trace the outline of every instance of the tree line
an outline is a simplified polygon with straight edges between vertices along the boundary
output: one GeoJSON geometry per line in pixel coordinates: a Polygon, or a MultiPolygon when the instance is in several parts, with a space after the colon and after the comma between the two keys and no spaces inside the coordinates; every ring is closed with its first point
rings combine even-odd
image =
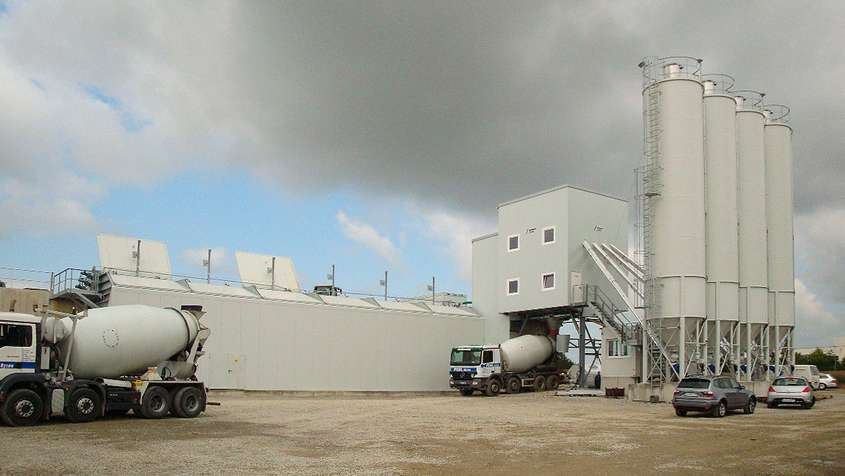
{"type": "Polygon", "coordinates": [[[807,355],[799,353],[795,353],[795,363],[799,365],[814,365],[820,370],[830,371],[837,370],[845,370],[845,357],[840,360],[837,355],[830,351],[825,351],[818,348],[807,355]]]}

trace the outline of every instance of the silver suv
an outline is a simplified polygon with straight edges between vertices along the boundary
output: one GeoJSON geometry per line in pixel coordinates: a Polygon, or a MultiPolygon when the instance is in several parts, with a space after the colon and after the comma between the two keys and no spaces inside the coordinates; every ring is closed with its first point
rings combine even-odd
{"type": "Polygon", "coordinates": [[[706,376],[688,377],[681,380],[673,394],[672,404],[678,416],[686,416],[688,411],[706,412],[715,417],[724,417],[728,411],[741,409],[747,414],[753,414],[756,407],[756,399],[753,393],[738,383],[733,377],[727,376],[710,377],[706,376]]]}

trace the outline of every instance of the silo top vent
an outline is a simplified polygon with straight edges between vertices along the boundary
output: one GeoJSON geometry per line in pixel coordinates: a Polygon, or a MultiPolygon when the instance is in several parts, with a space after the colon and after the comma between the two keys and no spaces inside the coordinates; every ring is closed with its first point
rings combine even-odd
{"type": "Polygon", "coordinates": [[[702,75],[701,78],[703,82],[705,95],[731,95],[731,89],[734,85],[735,82],[733,77],[725,74],[720,74],[712,73],[702,75]]]}
{"type": "Polygon", "coordinates": [[[699,81],[701,77],[701,59],[684,56],[671,56],[667,57],[646,57],[638,65],[643,71],[643,88],[660,81],[672,79],[690,79],[699,81]]]}

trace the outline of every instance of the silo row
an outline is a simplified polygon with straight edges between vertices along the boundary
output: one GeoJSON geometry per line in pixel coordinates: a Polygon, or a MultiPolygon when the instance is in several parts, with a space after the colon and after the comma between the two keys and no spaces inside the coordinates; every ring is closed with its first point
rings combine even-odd
{"type": "Polygon", "coordinates": [[[735,372],[743,379],[764,379],[791,360],[792,332],[794,325],[794,272],[792,222],[791,128],[784,123],[785,111],[768,111],[762,104],[763,95],[752,91],[731,91],[732,79],[724,75],[701,75],[692,58],[676,57],[644,60],[645,155],[643,170],[643,220],[645,252],[647,323],[661,336],[670,361],[681,374],[735,372]]]}

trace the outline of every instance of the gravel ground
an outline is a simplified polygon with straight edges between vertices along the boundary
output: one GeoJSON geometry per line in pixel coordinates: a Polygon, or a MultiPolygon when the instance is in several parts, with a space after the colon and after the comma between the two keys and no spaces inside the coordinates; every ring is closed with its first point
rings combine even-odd
{"type": "Polygon", "coordinates": [[[698,417],[677,418],[670,405],[638,403],[590,397],[557,397],[549,393],[466,398],[458,396],[304,396],[255,393],[212,393],[211,400],[222,402],[197,419],[144,420],[128,416],[79,425],[58,421],[31,428],[0,428],[0,474],[188,474],[251,473],[274,474],[451,474],[460,473],[537,474],[587,473],[596,474],[712,473],[729,474],[843,474],[845,463],[845,391],[831,391],[836,398],[820,401],[812,410],[759,408],[754,415],[732,414],[722,419],[698,417]]]}

